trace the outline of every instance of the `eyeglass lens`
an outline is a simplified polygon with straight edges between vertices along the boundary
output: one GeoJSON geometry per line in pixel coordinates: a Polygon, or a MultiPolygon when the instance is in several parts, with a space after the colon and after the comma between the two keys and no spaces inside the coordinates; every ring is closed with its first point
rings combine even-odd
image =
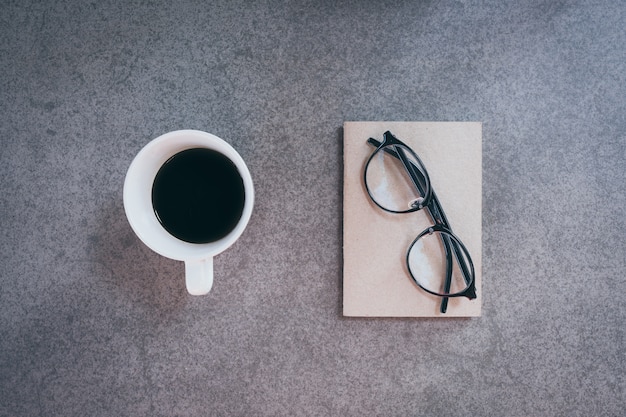
{"type": "Polygon", "coordinates": [[[410,149],[403,145],[396,144],[379,149],[369,162],[365,174],[365,182],[371,197],[377,205],[386,210],[394,212],[403,212],[410,211],[424,199],[424,190],[428,189],[424,182],[425,175],[421,169],[421,165],[410,149]],[[415,170],[412,176],[409,169],[415,170]],[[402,162],[399,155],[406,159],[402,162]]]}
{"type": "Polygon", "coordinates": [[[410,248],[407,257],[407,264],[412,277],[418,285],[429,292],[443,296],[462,293],[470,286],[468,275],[463,273],[459,265],[469,265],[470,261],[466,252],[459,241],[452,235],[446,232],[435,231],[431,233],[423,233],[413,244],[410,248]]]}

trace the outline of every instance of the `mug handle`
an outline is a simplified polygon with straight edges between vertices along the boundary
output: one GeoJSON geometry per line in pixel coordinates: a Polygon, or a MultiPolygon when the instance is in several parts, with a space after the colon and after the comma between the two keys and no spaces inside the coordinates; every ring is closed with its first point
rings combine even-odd
{"type": "Polygon", "coordinates": [[[204,259],[184,261],[185,265],[185,273],[186,285],[188,292],[192,295],[203,295],[208,293],[211,289],[213,282],[213,258],[212,257],[204,259]]]}

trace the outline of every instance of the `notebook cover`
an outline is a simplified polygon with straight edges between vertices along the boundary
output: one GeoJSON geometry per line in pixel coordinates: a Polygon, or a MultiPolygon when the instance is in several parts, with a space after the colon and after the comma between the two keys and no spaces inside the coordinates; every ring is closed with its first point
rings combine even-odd
{"type": "Polygon", "coordinates": [[[344,260],[343,279],[343,316],[364,317],[469,317],[481,315],[482,293],[482,126],[481,122],[344,122],[344,154],[343,249],[344,260]],[[412,148],[422,160],[429,174],[432,187],[436,192],[454,233],[462,240],[472,256],[475,272],[477,298],[471,301],[464,297],[450,298],[446,314],[440,314],[440,297],[430,295],[418,287],[409,276],[405,262],[406,252],[414,238],[431,224],[429,217],[422,211],[406,214],[390,214],[377,207],[367,195],[363,181],[365,163],[375,148],[365,142],[371,137],[381,141],[387,130],[412,148]]]}

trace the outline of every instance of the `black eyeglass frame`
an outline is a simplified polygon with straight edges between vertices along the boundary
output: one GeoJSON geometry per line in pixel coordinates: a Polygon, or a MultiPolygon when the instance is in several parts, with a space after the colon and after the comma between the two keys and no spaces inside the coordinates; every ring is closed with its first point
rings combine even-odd
{"type": "Polygon", "coordinates": [[[475,269],[470,253],[463,243],[453,232],[437,196],[432,187],[428,173],[423,163],[416,153],[407,145],[395,137],[391,132],[387,130],[384,134],[383,143],[371,138],[367,142],[376,148],[367,160],[364,170],[363,179],[367,193],[374,204],[383,210],[395,214],[413,213],[425,208],[434,224],[423,231],[414,239],[407,250],[406,263],[409,274],[416,285],[428,293],[442,298],[440,313],[446,313],[449,297],[465,297],[471,300],[476,298],[475,281],[475,269]],[[422,197],[412,201],[407,210],[393,210],[379,203],[371,192],[367,179],[369,164],[381,150],[401,161],[413,185],[422,197]],[[444,283],[444,293],[439,293],[431,290],[421,285],[414,275],[409,262],[409,256],[414,245],[427,234],[439,233],[446,256],[446,279],[444,283]],[[463,290],[453,293],[446,293],[450,290],[454,260],[459,267],[467,286],[463,290]],[[409,152],[411,161],[404,152],[409,152]]]}

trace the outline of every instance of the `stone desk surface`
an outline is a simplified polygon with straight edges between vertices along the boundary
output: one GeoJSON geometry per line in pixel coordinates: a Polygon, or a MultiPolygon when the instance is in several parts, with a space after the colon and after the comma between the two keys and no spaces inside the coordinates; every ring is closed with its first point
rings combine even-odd
{"type": "Polygon", "coordinates": [[[8,1],[0,6],[0,180],[0,416],[621,416],[625,413],[626,227],[626,9],[619,1],[272,1],[8,1]],[[474,121],[482,123],[482,316],[470,318],[351,318],[342,316],[342,212],[343,122],[348,121],[474,121]],[[135,236],[124,215],[121,186],[132,157],[151,139],[178,128],[210,131],[233,145],[247,162],[255,182],[256,204],[249,226],[236,244],[215,259],[215,284],[209,295],[194,297],[185,292],[183,263],[157,256],[135,236]]]}

